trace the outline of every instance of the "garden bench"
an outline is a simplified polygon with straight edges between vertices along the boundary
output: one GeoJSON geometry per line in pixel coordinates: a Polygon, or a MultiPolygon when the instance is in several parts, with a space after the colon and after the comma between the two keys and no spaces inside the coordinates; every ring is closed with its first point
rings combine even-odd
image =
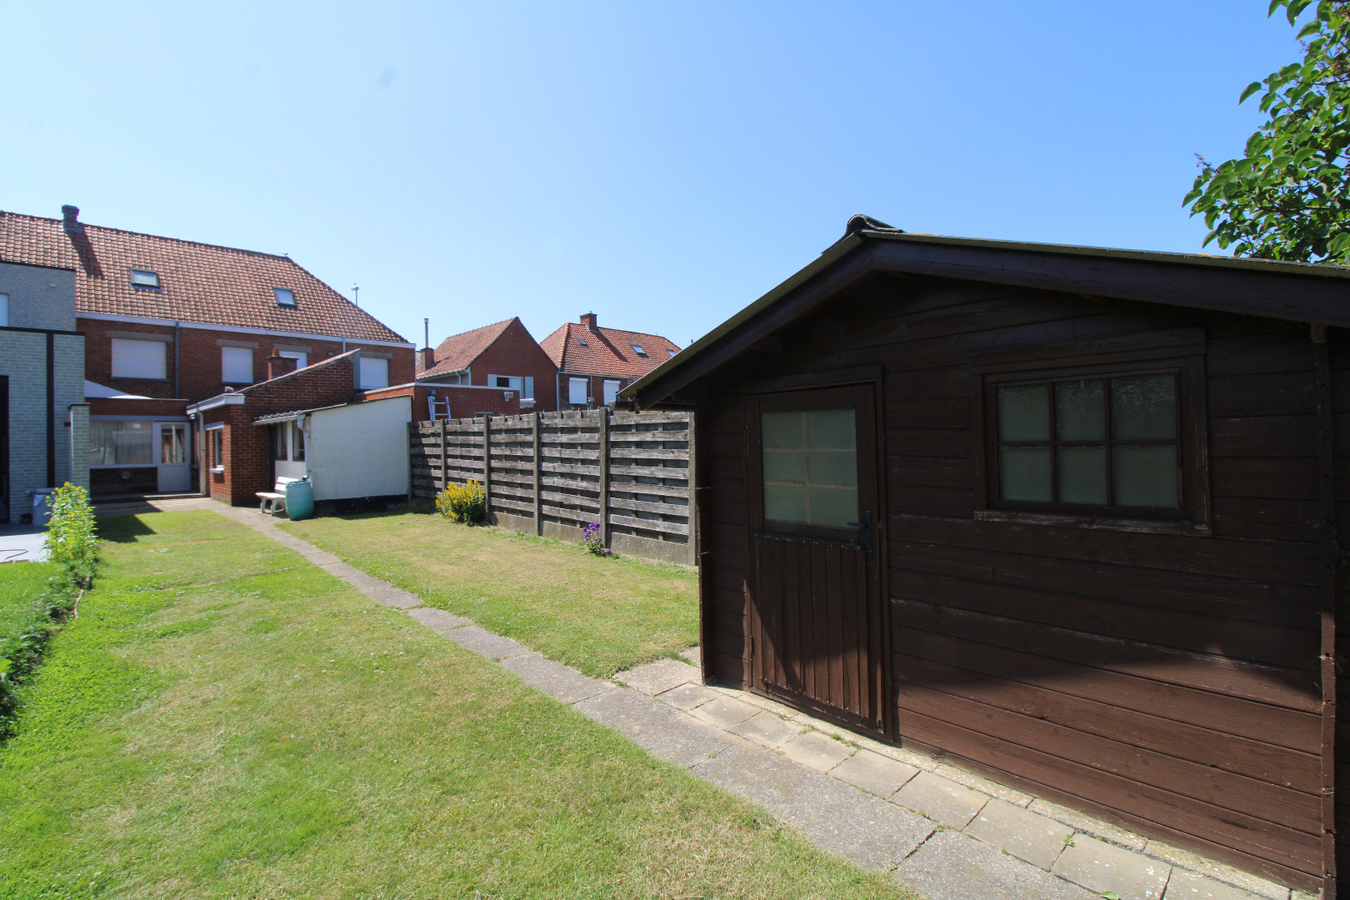
{"type": "Polygon", "coordinates": [[[261,501],[260,508],[260,513],[274,516],[279,512],[286,511],[286,490],[288,485],[301,479],[283,476],[279,476],[276,480],[273,492],[255,492],[261,501]]]}

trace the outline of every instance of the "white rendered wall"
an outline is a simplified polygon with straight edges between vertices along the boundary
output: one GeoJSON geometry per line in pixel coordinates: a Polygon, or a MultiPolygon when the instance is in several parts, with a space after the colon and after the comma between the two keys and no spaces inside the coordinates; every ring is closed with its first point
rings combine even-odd
{"type": "Polygon", "coordinates": [[[409,489],[408,476],[409,452],[408,424],[411,420],[411,400],[408,396],[353,404],[311,414],[307,447],[307,463],[316,501],[375,496],[407,495],[409,489]]]}

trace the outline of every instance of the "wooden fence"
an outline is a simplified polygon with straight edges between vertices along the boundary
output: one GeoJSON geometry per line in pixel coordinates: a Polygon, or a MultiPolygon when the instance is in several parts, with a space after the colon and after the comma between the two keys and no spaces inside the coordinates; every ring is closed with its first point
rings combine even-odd
{"type": "Polygon", "coordinates": [[[505,527],[568,540],[579,540],[584,526],[599,521],[605,546],[626,553],[696,566],[695,528],[690,513],[693,439],[689,413],[633,413],[604,410],[561,412],[410,423],[411,490],[413,498],[431,500],[448,484],[462,484],[473,478],[482,482],[488,498],[489,520],[505,527]]]}

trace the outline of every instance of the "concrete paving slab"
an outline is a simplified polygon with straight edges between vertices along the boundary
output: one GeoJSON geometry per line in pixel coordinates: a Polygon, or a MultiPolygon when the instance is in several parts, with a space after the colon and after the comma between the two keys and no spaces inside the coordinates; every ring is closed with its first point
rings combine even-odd
{"type": "Polygon", "coordinates": [[[1152,859],[1094,838],[1077,834],[1059,856],[1051,870],[1053,874],[1098,893],[1113,892],[1122,900],[1161,900],[1173,867],[1165,862],[1152,859]]]}
{"type": "Polygon", "coordinates": [[[691,710],[693,716],[720,728],[728,729],[743,722],[760,712],[757,708],[739,700],[725,697],[718,697],[691,710]]]}
{"type": "Polygon", "coordinates": [[[650,696],[655,696],[685,683],[696,683],[701,680],[697,669],[685,662],[671,659],[662,659],[616,674],[613,679],[619,682],[650,696]]]}
{"type": "Polygon", "coordinates": [[[1065,848],[1065,841],[1074,831],[1060,823],[994,797],[989,801],[966,829],[967,834],[1044,869],[1050,869],[1065,848]]]}
{"type": "Polygon", "coordinates": [[[787,758],[820,772],[828,772],[855,752],[849,747],[819,732],[809,732],[800,735],[781,745],[779,749],[787,758]]]}
{"type": "Polygon", "coordinates": [[[924,841],[935,828],[931,822],[857,790],[821,773],[811,772],[770,750],[749,747],[738,747],[695,765],[691,771],[715,784],[765,808],[770,814],[802,831],[812,841],[869,869],[885,871],[894,867],[924,841]]]}
{"type": "Polygon", "coordinates": [[[422,600],[417,596],[390,586],[386,585],[381,587],[359,589],[369,598],[382,605],[407,610],[422,606],[422,600]]]}
{"type": "Polygon", "coordinates": [[[1078,831],[1095,836],[1135,851],[1142,851],[1147,843],[1147,839],[1118,827],[1092,818],[1065,807],[1038,799],[1032,802],[1028,808],[1032,812],[1049,817],[1078,831]]]}
{"type": "Polygon", "coordinates": [[[891,797],[891,802],[919,812],[950,828],[963,829],[990,800],[989,796],[954,783],[931,772],[920,772],[891,797]]]}
{"type": "Polygon", "coordinates": [[[576,670],[545,658],[536,652],[502,661],[502,667],[516,673],[529,685],[536,688],[565,703],[572,704],[617,688],[611,683],[587,677],[576,670]]]}
{"type": "Polygon", "coordinates": [[[943,830],[934,835],[895,871],[896,877],[909,885],[928,900],[1100,900],[1099,895],[1071,884],[1040,869],[958,832],[943,830]]]}
{"type": "Polygon", "coordinates": [[[439,633],[443,633],[447,631],[473,624],[471,620],[454,615],[444,610],[428,607],[411,608],[406,611],[409,616],[439,633]]]}
{"type": "Polygon", "coordinates": [[[1259,895],[1180,869],[1173,869],[1172,876],[1168,883],[1163,900],[1258,900],[1259,895]]]}
{"type": "Polygon", "coordinates": [[[832,776],[883,798],[888,798],[919,773],[919,769],[867,750],[860,750],[830,771],[832,776]]]}
{"type": "Polygon", "coordinates": [[[657,699],[677,708],[689,710],[723,696],[703,685],[685,683],[658,695],[657,699]]]}
{"type": "Polygon", "coordinates": [[[657,757],[687,768],[715,754],[720,755],[733,750],[735,745],[718,730],[694,720],[684,713],[629,688],[612,690],[576,704],[574,708],[593,720],[617,730],[657,757]]]}
{"type": "Polygon", "coordinates": [[[760,711],[750,718],[727,730],[763,746],[774,748],[779,746],[802,732],[805,727],[795,723],[787,721],[768,711],[760,711]]]}
{"type": "Polygon", "coordinates": [[[1289,889],[1260,877],[1224,864],[1218,863],[1191,852],[1160,841],[1149,840],[1144,850],[1145,854],[1156,857],[1174,865],[1211,878],[1217,881],[1233,885],[1270,900],[1286,900],[1289,896],[1289,889]]]}
{"type": "Polygon", "coordinates": [[[1027,808],[1034,798],[1030,795],[989,780],[949,764],[940,764],[933,770],[938,774],[950,780],[974,790],[996,797],[1015,806],[1027,808]]]}
{"type": "Polygon", "coordinates": [[[445,636],[467,649],[492,659],[501,659],[523,655],[530,652],[529,648],[513,640],[498,635],[476,626],[470,626],[446,632],[445,636]]]}

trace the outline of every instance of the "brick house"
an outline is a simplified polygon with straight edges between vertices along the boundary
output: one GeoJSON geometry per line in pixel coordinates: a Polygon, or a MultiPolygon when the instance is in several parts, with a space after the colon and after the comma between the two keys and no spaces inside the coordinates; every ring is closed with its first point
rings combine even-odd
{"type": "Polygon", "coordinates": [[[84,337],[75,331],[75,272],[68,268],[0,263],[0,524],[21,522],[33,512],[30,491],[72,483],[88,487],[88,408],[84,402],[83,383],[84,337]]]}
{"type": "Polygon", "coordinates": [[[519,410],[551,410],[557,407],[556,365],[530,334],[518,317],[447,337],[437,348],[420,350],[418,382],[469,388],[483,388],[483,392],[439,390],[438,397],[451,397],[450,417],[460,418],[487,412],[497,413],[496,404],[488,396],[489,392],[509,392],[520,401],[519,410]]]}
{"type": "Polygon", "coordinates": [[[613,404],[618,392],[679,352],[679,346],[661,336],[598,326],[595,312],[581,315],[578,323],[566,323],[539,343],[557,369],[559,409],[588,409],[613,404]]]}
{"type": "Polygon", "coordinates": [[[304,367],[360,348],[360,386],[375,388],[414,380],[414,346],[287,257],[80,223],[76,206],[65,206],[60,220],[0,211],[0,262],[69,269],[74,273],[75,329],[85,334],[84,378],[91,383],[91,478],[95,495],[191,489],[194,460],[186,406],[266,379],[268,357],[275,351],[304,367]],[[176,411],[166,411],[162,404],[135,404],[142,399],[179,401],[176,411]]]}

